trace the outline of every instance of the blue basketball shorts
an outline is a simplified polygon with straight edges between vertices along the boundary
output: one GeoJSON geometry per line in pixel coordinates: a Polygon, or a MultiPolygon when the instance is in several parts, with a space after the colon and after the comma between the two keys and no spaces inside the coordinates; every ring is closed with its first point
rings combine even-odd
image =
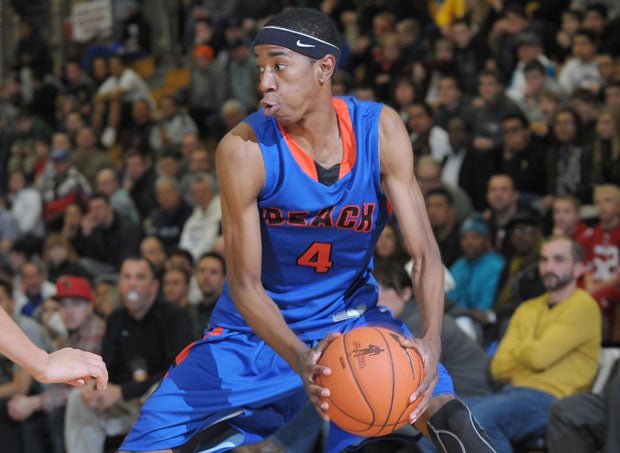
{"type": "MultiPolygon", "coordinates": [[[[228,420],[229,424],[244,435],[243,444],[258,442],[267,438],[292,419],[302,408],[306,402],[306,393],[301,379],[279,355],[256,335],[214,328],[201,339],[191,344],[181,352],[155,392],[144,403],[140,415],[124,441],[120,449],[130,451],[146,451],[178,447],[186,442],[199,431],[232,414],[241,412],[228,420]]],[[[343,326],[342,332],[366,324],[381,325],[411,336],[406,326],[399,320],[394,320],[387,309],[377,307],[343,326]]],[[[363,439],[339,429],[330,429],[329,445],[337,448],[334,452],[363,439]]],[[[452,381],[445,368],[440,363],[438,373],[438,382],[434,390],[434,395],[454,393],[452,381]]],[[[223,446],[221,451],[231,448],[223,446]]],[[[316,341],[307,345],[314,346],[316,341]]]]}

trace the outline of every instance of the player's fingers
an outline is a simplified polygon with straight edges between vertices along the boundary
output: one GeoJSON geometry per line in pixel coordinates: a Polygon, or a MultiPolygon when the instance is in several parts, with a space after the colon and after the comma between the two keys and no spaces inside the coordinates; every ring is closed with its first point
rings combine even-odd
{"type": "Polygon", "coordinates": [[[323,353],[326,348],[333,340],[341,335],[341,333],[337,332],[331,332],[321,340],[317,344],[314,348],[315,351],[319,353],[319,355],[323,353]]]}

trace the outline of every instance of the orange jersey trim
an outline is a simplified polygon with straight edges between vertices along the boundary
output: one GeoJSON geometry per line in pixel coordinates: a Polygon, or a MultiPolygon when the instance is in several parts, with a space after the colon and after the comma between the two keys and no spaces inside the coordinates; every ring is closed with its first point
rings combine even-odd
{"type": "MultiPolygon", "coordinates": [[[[356,142],[353,127],[346,102],[342,99],[338,98],[332,98],[332,102],[336,111],[339,125],[343,149],[343,157],[340,163],[339,178],[341,178],[349,172],[355,164],[356,158],[356,142]]],[[[318,182],[318,176],[314,160],[298,145],[280,124],[277,124],[295,160],[304,172],[314,180],[318,182]]]]}

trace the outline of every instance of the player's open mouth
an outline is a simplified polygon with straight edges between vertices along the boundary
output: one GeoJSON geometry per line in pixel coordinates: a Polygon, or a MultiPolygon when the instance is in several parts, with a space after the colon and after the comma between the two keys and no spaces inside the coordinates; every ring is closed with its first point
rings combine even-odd
{"type": "Polygon", "coordinates": [[[277,104],[273,103],[267,102],[263,100],[259,103],[262,105],[264,114],[268,116],[274,114],[278,109],[278,108],[277,104]]]}

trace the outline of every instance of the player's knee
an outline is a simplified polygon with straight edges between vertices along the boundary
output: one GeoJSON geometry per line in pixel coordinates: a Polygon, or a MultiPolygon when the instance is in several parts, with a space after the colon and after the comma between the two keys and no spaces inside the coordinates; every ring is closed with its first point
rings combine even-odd
{"type": "Polygon", "coordinates": [[[445,404],[431,416],[427,424],[430,436],[439,451],[452,453],[457,452],[465,453],[496,452],[488,437],[484,432],[469,409],[463,402],[458,399],[452,399],[445,404]]]}

